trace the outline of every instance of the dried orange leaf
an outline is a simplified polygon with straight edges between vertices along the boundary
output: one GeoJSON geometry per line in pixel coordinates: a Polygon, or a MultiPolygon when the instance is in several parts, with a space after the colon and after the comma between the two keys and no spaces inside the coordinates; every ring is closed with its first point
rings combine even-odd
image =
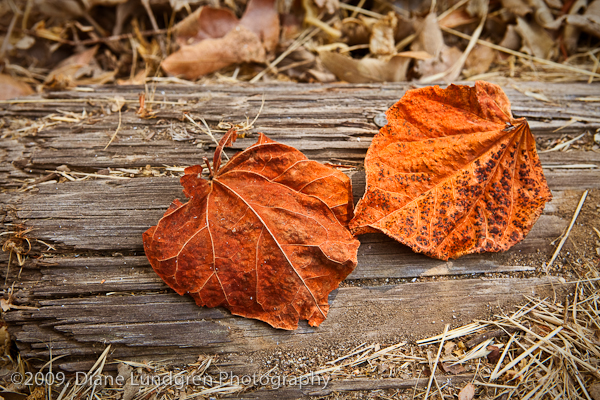
{"type": "Polygon", "coordinates": [[[179,294],[190,294],[199,306],[226,307],[234,314],[264,321],[277,328],[296,329],[299,319],[306,319],[312,327],[325,320],[329,309],[328,296],[356,266],[358,243],[345,226],[352,216],[352,192],[349,178],[335,169],[310,160],[296,149],[270,140],[261,134],[258,142],[235,156],[223,167],[219,169],[221,149],[235,141],[235,131],[230,130],[220,143],[213,162],[214,174],[207,180],[201,177],[202,167],[198,165],[187,168],[181,180],[185,195],[191,199],[184,205],[176,199],[157,225],[147,230],[143,236],[146,255],[157,274],[179,294]]]}
{"type": "Polygon", "coordinates": [[[408,91],[402,99],[386,112],[388,122],[375,137],[368,151],[365,162],[367,185],[366,193],[357,206],[350,228],[355,234],[380,231],[420,252],[439,259],[455,258],[465,254],[506,250],[523,239],[541,214],[545,204],[551,197],[535,147],[535,142],[526,120],[512,118],[509,100],[498,85],[477,81],[474,87],[451,85],[445,90],[437,86],[408,91]]]}

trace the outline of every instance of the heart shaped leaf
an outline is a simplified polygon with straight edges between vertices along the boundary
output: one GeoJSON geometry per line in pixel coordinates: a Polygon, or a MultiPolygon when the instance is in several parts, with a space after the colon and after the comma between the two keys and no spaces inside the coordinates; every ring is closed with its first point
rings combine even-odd
{"type": "Polygon", "coordinates": [[[375,137],[368,151],[365,161],[367,185],[366,193],[357,206],[354,217],[349,226],[354,234],[380,231],[417,251],[433,257],[445,260],[466,254],[507,250],[526,236],[542,212],[544,205],[551,197],[536,150],[533,136],[525,119],[513,119],[509,100],[498,85],[479,81],[474,87],[450,85],[446,90],[437,86],[408,91],[401,100],[386,112],[388,122],[375,137]]]}
{"type": "Polygon", "coordinates": [[[231,129],[222,139],[215,153],[213,164],[214,172],[208,180],[201,178],[203,168],[198,165],[187,168],[181,180],[185,194],[190,200],[184,205],[176,199],[157,225],[147,230],[143,236],[146,255],[157,274],[179,294],[189,293],[199,306],[226,307],[234,314],[264,321],[277,328],[296,329],[299,319],[306,319],[311,326],[317,326],[326,318],[328,310],[328,295],[356,267],[358,243],[345,226],[352,217],[352,192],[349,178],[339,171],[308,159],[296,149],[270,140],[261,134],[257,143],[235,156],[221,169],[220,162],[222,147],[231,145],[237,136],[231,129]]]}

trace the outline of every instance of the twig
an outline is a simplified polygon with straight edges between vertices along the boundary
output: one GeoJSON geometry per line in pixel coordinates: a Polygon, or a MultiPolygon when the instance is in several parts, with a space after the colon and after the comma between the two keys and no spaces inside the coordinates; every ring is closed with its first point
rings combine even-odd
{"type": "Polygon", "coordinates": [[[573,217],[566,233],[561,240],[550,261],[547,266],[548,270],[549,270],[555,260],[560,252],[569,235],[572,228],[579,214],[587,196],[589,190],[586,190],[582,196],[573,217]]]}
{"type": "MultiPolygon", "coordinates": [[[[586,70],[558,63],[516,51],[494,44],[484,40],[478,39],[477,43],[502,52],[550,66],[561,69],[563,69],[597,78],[600,78],[600,74],[586,70]]],[[[439,27],[446,32],[470,41],[471,36],[447,27],[439,27]]]]}
{"type": "Polygon", "coordinates": [[[448,333],[449,324],[446,324],[442,336],[436,357],[434,365],[433,365],[431,373],[426,392],[423,400],[427,400],[435,374],[436,368],[440,357],[444,342],[447,331],[448,333]]]}

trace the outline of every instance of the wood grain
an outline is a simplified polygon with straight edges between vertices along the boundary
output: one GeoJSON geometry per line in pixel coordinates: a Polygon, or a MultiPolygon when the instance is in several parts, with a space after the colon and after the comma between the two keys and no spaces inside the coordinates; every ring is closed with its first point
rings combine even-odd
{"type": "MultiPolygon", "coordinates": [[[[99,344],[116,344],[112,357],[172,357],[191,361],[202,353],[217,354],[304,348],[329,345],[336,342],[370,341],[389,342],[416,339],[413,333],[434,335],[447,323],[458,326],[475,318],[483,318],[521,300],[523,295],[544,296],[552,292],[552,285],[560,291],[563,286],[555,279],[538,278],[526,279],[506,278],[502,279],[471,279],[392,285],[341,288],[330,295],[331,308],[327,320],[317,328],[310,327],[303,321],[298,329],[292,332],[274,329],[262,322],[233,316],[224,309],[198,308],[188,296],[179,296],[169,290],[144,292],[118,292],[46,299],[39,299],[35,310],[15,310],[6,314],[6,321],[17,338],[22,356],[30,358],[48,358],[50,347],[54,356],[69,355],[56,363],[63,368],[71,370],[70,363],[83,359],[91,360],[103,349],[99,344]]],[[[79,294],[86,287],[85,283],[80,283],[79,294]]],[[[74,286],[69,280],[65,285],[74,286]]]]}
{"type": "MultiPolygon", "coordinates": [[[[507,253],[468,256],[447,263],[423,257],[379,233],[360,237],[359,264],[345,285],[329,297],[333,302],[329,317],[317,330],[304,325],[295,332],[276,331],[261,323],[236,317],[221,309],[197,308],[189,298],[175,295],[153,272],[143,253],[141,233],[157,221],[173,198],[184,200],[177,178],[162,177],[35,184],[25,179],[38,180],[62,164],[74,171],[95,172],[107,168],[132,168],[194,165],[214,151],[214,142],[183,118],[184,111],[197,121],[203,116],[213,129],[220,121],[239,123],[257,114],[264,96],[265,106],[251,133],[261,131],[276,140],[297,147],[311,159],[360,166],[372,138],[378,129],[372,119],[397,101],[411,85],[281,85],[271,85],[245,86],[156,86],[153,107],[157,118],[141,119],[135,114],[139,93],[145,89],[138,86],[101,86],[90,92],[55,92],[36,97],[33,102],[0,102],[0,118],[33,126],[30,131],[10,131],[0,143],[0,230],[15,232],[17,223],[33,230],[28,234],[35,248],[21,271],[13,263],[7,282],[15,282],[14,304],[36,309],[12,309],[4,315],[22,356],[43,364],[51,355],[69,354],[55,363],[57,367],[72,371],[85,369],[109,343],[114,345],[111,359],[167,358],[179,362],[194,361],[198,354],[236,354],[327,345],[332,340],[340,342],[388,342],[441,332],[444,320],[455,326],[521,302],[524,294],[546,294],[552,289],[547,278],[476,278],[471,274],[533,272],[540,264],[524,262],[529,256],[549,257],[554,249],[550,243],[562,234],[584,189],[600,189],[600,153],[580,149],[539,154],[554,198],[527,238],[507,253]],[[115,142],[103,150],[118,124],[118,113],[108,113],[116,95],[128,100],[122,111],[122,125],[115,142]],[[46,126],[48,114],[81,113],[85,110],[87,116],[77,122],[46,126]],[[447,276],[439,281],[399,283],[394,279],[447,276]],[[573,164],[587,164],[584,169],[563,168],[573,164]],[[171,140],[187,133],[189,140],[171,140]]],[[[516,117],[526,116],[538,141],[600,129],[598,105],[577,99],[597,95],[597,85],[520,83],[519,89],[542,92],[554,103],[543,103],[505,86],[516,117]],[[572,117],[581,120],[559,131],[572,117]]],[[[351,172],[356,201],[364,192],[364,172],[351,172]]],[[[237,141],[229,155],[255,142],[256,134],[237,141]]],[[[241,356],[228,364],[235,369],[248,368],[247,359],[241,356]]],[[[7,253],[0,253],[0,280],[6,273],[7,253]]],[[[562,287],[556,280],[552,280],[555,290],[562,287]]]]}

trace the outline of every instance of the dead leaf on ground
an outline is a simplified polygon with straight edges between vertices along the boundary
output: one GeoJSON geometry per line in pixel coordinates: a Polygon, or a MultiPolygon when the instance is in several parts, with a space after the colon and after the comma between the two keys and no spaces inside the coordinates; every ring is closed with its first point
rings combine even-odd
{"type": "MultiPolygon", "coordinates": [[[[463,52],[456,47],[444,46],[438,57],[426,60],[418,61],[415,66],[415,72],[422,78],[438,74],[449,70],[460,58],[463,52]]],[[[451,77],[455,79],[457,78],[451,77]]]]}
{"type": "Polygon", "coordinates": [[[588,391],[593,400],[600,400],[600,382],[596,382],[589,387],[588,391]]]}
{"type": "Polygon", "coordinates": [[[537,23],[541,26],[545,28],[550,28],[554,22],[554,18],[551,11],[547,5],[544,0],[529,0],[529,3],[532,7],[534,11],[534,18],[537,23]]]}
{"type": "Polygon", "coordinates": [[[231,146],[236,136],[235,130],[230,130],[219,143],[213,159],[213,172],[208,180],[201,178],[202,166],[187,167],[181,180],[185,195],[190,199],[185,205],[176,199],[156,226],[150,228],[143,235],[146,255],[157,274],[180,295],[190,294],[199,306],[224,307],[236,315],[262,320],[276,328],[295,329],[300,319],[307,319],[310,326],[317,326],[325,320],[329,308],[328,295],[356,267],[358,243],[345,226],[352,215],[352,193],[350,179],[340,171],[308,159],[296,149],[273,141],[261,134],[257,143],[232,158],[224,167],[219,168],[223,146],[231,146]]]}
{"type": "Polygon", "coordinates": [[[522,0],[502,0],[501,2],[504,9],[519,17],[524,17],[529,14],[534,10],[528,5],[526,1],[522,0]]]}
{"type": "Polygon", "coordinates": [[[402,15],[403,14],[396,14],[398,21],[395,31],[394,36],[396,43],[398,43],[406,38],[410,35],[415,34],[415,18],[402,15]]]}
{"type": "Polygon", "coordinates": [[[472,383],[468,383],[459,393],[458,398],[460,400],[472,400],[475,394],[475,387],[472,383]]]}
{"type": "Polygon", "coordinates": [[[78,18],[84,15],[85,11],[80,2],[76,0],[34,0],[34,6],[41,14],[62,20],[69,20],[73,18],[78,18]]]}
{"type": "Polygon", "coordinates": [[[487,46],[477,44],[472,50],[469,54],[465,63],[465,69],[463,70],[463,74],[468,77],[481,74],[487,72],[496,58],[497,51],[487,46]]]}
{"type": "Polygon", "coordinates": [[[450,68],[461,58],[462,51],[455,47],[449,47],[444,43],[441,29],[440,28],[435,13],[430,13],[420,24],[420,30],[416,40],[410,48],[414,51],[425,51],[433,56],[432,59],[416,61],[414,69],[417,75],[423,78],[447,71],[450,68]]]}
{"type": "Polygon", "coordinates": [[[97,6],[109,7],[113,7],[126,2],[129,0],[82,0],[82,2],[86,8],[86,9],[90,9],[97,6]]]}
{"type": "Polygon", "coordinates": [[[162,63],[162,67],[168,74],[182,76],[187,79],[195,79],[206,74],[236,63],[247,62],[266,62],[266,52],[257,35],[239,24],[222,38],[216,39],[207,39],[197,44],[190,46],[184,46],[179,50],[166,58],[162,63]]]}
{"type": "Polygon", "coordinates": [[[461,374],[466,372],[466,370],[464,366],[460,364],[454,364],[450,362],[441,362],[440,365],[441,369],[446,373],[456,375],[461,374]]]}
{"type": "Polygon", "coordinates": [[[535,142],[525,118],[512,118],[509,100],[499,86],[478,80],[474,87],[451,85],[445,90],[437,86],[408,91],[401,100],[386,112],[388,124],[379,131],[369,147],[365,161],[367,186],[365,194],[358,204],[350,228],[354,235],[380,231],[419,252],[441,259],[455,258],[465,254],[504,251],[523,239],[540,216],[545,204],[551,197],[535,147],[535,142]]]}
{"type": "Polygon", "coordinates": [[[238,25],[239,21],[233,12],[227,9],[216,8],[205,6],[198,8],[198,9],[180,22],[174,28],[175,41],[180,45],[192,45],[206,39],[212,39],[224,37],[233,28],[238,25]]]}
{"type": "Polygon", "coordinates": [[[495,364],[499,361],[500,357],[500,351],[498,346],[490,345],[488,347],[487,345],[487,350],[491,352],[487,355],[488,362],[495,364]]]}
{"type": "Polygon", "coordinates": [[[499,44],[501,46],[515,51],[520,49],[522,41],[521,42],[521,37],[517,31],[515,25],[508,25],[503,38],[499,44]]]}
{"type": "Polygon", "coordinates": [[[568,24],[582,30],[587,33],[596,37],[600,37],[600,0],[596,0],[590,4],[583,15],[575,14],[571,14],[566,16],[567,25],[568,24]]]}
{"type": "Polygon", "coordinates": [[[456,347],[456,343],[455,343],[452,341],[447,341],[444,345],[444,355],[449,356],[453,355],[452,354],[452,353],[456,347]]]}
{"type": "Polygon", "coordinates": [[[99,47],[96,46],[71,56],[59,63],[56,68],[49,73],[44,82],[43,86],[44,90],[66,90],[80,85],[95,84],[104,84],[113,80],[116,75],[117,71],[105,71],[100,68],[94,58],[99,47]]]}
{"type": "Polygon", "coordinates": [[[471,16],[463,9],[458,9],[445,16],[439,21],[439,25],[445,27],[449,28],[453,28],[465,25],[474,22],[479,21],[471,16]]]}
{"type": "Polygon", "coordinates": [[[243,16],[239,21],[230,11],[208,7],[202,7],[182,21],[175,28],[177,41],[181,46],[180,50],[168,56],[162,63],[163,70],[172,75],[180,75],[188,79],[195,79],[208,73],[213,72],[230,65],[245,62],[254,62],[265,63],[268,53],[274,50],[279,40],[279,17],[275,8],[275,0],[250,0],[243,16]]]}
{"type": "Polygon", "coordinates": [[[351,83],[390,82],[400,82],[406,80],[406,74],[411,58],[398,55],[393,56],[388,59],[382,59],[364,58],[359,60],[336,53],[323,51],[319,53],[323,65],[333,73],[339,79],[351,83]]]}
{"type": "Polygon", "coordinates": [[[411,46],[411,50],[422,50],[427,52],[434,57],[438,57],[445,46],[441,30],[438,23],[436,13],[431,13],[426,16],[426,18],[417,25],[419,25],[417,29],[419,33],[415,41],[411,46]]]}
{"type": "Polygon", "coordinates": [[[528,22],[522,18],[517,18],[517,23],[516,30],[520,35],[524,45],[523,51],[539,58],[550,59],[554,54],[557,45],[548,32],[534,21],[528,22]]]}
{"type": "Polygon", "coordinates": [[[4,74],[0,74],[0,100],[5,100],[27,96],[34,93],[33,89],[29,85],[14,78],[8,75],[4,74]]]}
{"type": "MultiPolygon", "coordinates": [[[[567,23],[563,31],[563,42],[566,49],[569,54],[571,54],[577,51],[577,44],[580,34],[580,28],[574,26],[567,23]]],[[[575,0],[571,6],[569,10],[568,15],[578,15],[584,13],[587,7],[587,0],[575,0]]]]}

